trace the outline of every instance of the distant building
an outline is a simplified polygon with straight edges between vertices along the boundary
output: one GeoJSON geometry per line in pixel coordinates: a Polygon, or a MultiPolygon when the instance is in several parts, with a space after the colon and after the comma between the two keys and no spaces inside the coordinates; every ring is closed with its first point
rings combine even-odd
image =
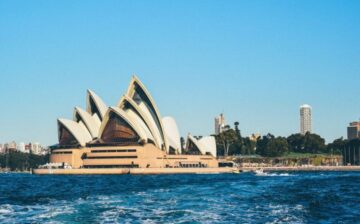
{"type": "Polygon", "coordinates": [[[225,118],[223,114],[220,114],[219,116],[215,118],[215,134],[218,135],[224,131],[225,129],[226,123],[225,118]]]}
{"type": "Polygon", "coordinates": [[[360,138],[360,122],[351,122],[347,128],[347,138],[350,140],[360,138]]]}
{"type": "Polygon", "coordinates": [[[50,148],[48,147],[44,148],[46,147],[42,147],[41,154],[42,155],[46,155],[50,153],[50,148]]]}
{"type": "Polygon", "coordinates": [[[32,144],[30,143],[28,144],[26,144],[25,147],[25,151],[29,153],[31,150],[32,144]]]}
{"type": "Polygon", "coordinates": [[[308,132],[312,133],[312,110],[311,106],[305,104],[300,107],[300,132],[303,136],[304,135],[308,132]]]}
{"type": "Polygon", "coordinates": [[[261,134],[259,133],[254,133],[249,136],[249,137],[251,141],[256,142],[257,142],[258,138],[262,137],[261,136],[261,134]]]}
{"type": "Polygon", "coordinates": [[[2,144],[0,144],[0,154],[3,153],[4,153],[4,148],[2,144]]]}
{"type": "Polygon", "coordinates": [[[20,142],[17,146],[17,150],[23,153],[25,153],[25,144],[22,142],[20,142]]]}
{"type": "Polygon", "coordinates": [[[15,141],[11,141],[13,142],[7,143],[5,145],[5,152],[16,151],[17,149],[17,145],[15,141]]]}
{"type": "Polygon", "coordinates": [[[42,148],[40,144],[38,143],[34,143],[32,144],[31,145],[31,152],[34,154],[40,155],[42,152],[42,148]]]}

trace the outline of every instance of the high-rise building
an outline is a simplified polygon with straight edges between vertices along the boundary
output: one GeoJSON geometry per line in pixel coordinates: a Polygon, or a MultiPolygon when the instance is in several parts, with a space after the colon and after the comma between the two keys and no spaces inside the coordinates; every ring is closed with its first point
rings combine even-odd
{"type": "Polygon", "coordinates": [[[308,132],[312,133],[312,110],[311,106],[305,104],[300,107],[300,132],[303,136],[304,135],[308,132]]]}
{"type": "Polygon", "coordinates": [[[356,139],[356,138],[360,138],[360,122],[351,122],[347,128],[347,136],[349,140],[356,139]]]}
{"type": "Polygon", "coordinates": [[[217,135],[221,133],[225,130],[226,123],[224,115],[222,113],[217,117],[215,119],[215,134],[217,135]]]}

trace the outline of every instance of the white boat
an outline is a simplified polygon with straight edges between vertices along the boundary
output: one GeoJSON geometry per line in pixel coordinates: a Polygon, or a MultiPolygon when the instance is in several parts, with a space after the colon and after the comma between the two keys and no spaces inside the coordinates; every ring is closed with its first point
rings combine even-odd
{"type": "Polygon", "coordinates": [[[259,170],[255,170],[254,173],[257,175],[261,176],[262,175],[266,175],[266,173],[264,173],[263,169],[257,169],[259,170]]]}

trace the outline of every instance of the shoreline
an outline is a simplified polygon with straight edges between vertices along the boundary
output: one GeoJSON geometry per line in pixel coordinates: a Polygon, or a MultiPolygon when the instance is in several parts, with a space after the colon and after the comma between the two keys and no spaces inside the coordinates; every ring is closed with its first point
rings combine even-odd
{"type": "Polygon", "coordinates": [[[106,175],[108,174],[123,175],[127,174],[132,175],[150,175],[173,174],[220,174],[244,172],[253,172],[258,170],[262,170],[265,172],[316,172],[320,171],[323,172],[339,172],[360,171],[360,166],[321,166],[299,167],[284,167],[286,166],[278,167],[272,166],[270,167],[256,167],[222,168],[210,168],[206,169],[202,168],[145,168],[119,169],[35,169],[32,171],[0,171],[0,174],[25,174],[48,175],[72,175],[70,174],[79,175],[90,175],[95,174],[106,175]]]}
{"type": "Polygon", "coordinates": [[[360,171],[360,166],[315,166],[313,167],[261,167],[244,167],[232,168],[228,167],[220,168],[133,168],[95,169],[34,169],[32,173],[38,175],[160,175],[183,174],[236,174],[244,172],[253,172],[260,169],[266,172],[294,172],[298,171],[315,172],[319,171],[326,172],[335,172],[339,171],[343,172],[356,171],[360,171]]]}
{"type": "Polygon", "coordinates": [[[360,171],[360,166],[319,166],[299,167],[284,167],[286,166],[278,167],[273,166],[271,167],[241,167],[240,170],[244,172],[251,171],[261,170],[269,172],[280,171],[306,171],[310,172],[315,171],[326,171],[330,172],[335,171],[345,171],[343,172],[350,171],[360,171]]]}

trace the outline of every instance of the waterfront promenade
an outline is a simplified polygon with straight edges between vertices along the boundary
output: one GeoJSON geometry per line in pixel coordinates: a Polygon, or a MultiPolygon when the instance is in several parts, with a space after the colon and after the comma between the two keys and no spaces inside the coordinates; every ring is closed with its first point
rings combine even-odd
{"type": "Polygon", "coordinates": [[[248,171],[253,171],[261,169],[264,171],[269,171],[267,172],[276,171],[324,171],[360,171],[360,166],[278,166],[280,167],[274,166],[270,166],[268,167],[241,167],[240,170],[245,172],[248,171]]]}
{"type": "Polygon", "coordinates": [[[233,173],[255,171],[260,169],[266,172],[289,172],[304,171],[311,172],[320,171],[325,172],[342,171],[346,172],[351,171],[360,171],[360,166],[312,166],[302,167],[298,166],[286,167],[284,166],[280,167],[270,166],[268,167],[250,167],[228,168],[162,168],[130,168],[98,169],[35,169],[33,173],[35,174],[46,175],[52,174],[55,175],[89,175],[93,174],[98,175],[122,175],[126,174],[137,175],[145,175],[178,174],[218,174],[233,173]]]}

